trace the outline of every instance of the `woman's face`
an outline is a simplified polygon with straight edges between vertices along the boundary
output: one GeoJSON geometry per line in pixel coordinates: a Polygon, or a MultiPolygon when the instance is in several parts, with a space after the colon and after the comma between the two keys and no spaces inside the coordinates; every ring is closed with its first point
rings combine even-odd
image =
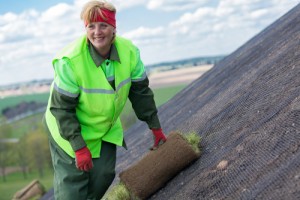
{"type": "Polygon", "coordinates": [[[109,51],[114,35],[115,32],[115,28],[109,24],[104,22],[92,22],[86,26],[87,36],[89,40],[100,54],[104,54],[109,53],[106,51],[109,51]]]}

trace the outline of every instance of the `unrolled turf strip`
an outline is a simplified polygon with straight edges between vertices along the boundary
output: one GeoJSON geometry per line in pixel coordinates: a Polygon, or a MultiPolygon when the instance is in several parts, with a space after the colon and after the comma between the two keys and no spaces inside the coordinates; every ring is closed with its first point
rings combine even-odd
{"type": "Polygon", "coordinates": [[[161,146],[155,151],[151,151],[145,155],[142,159],[135,164],[124,171],[120,173],[120,179],[125,185],[131,194],[132,194],[140,199],[145,199],[162,187],[172,178],[176,175],[183,169],[188,166],[191,162],[195,161],[200,155],[195,152],[190,145],[179,133],[175,132],[171,132],[168,137],[166,143],[161,146]]]}

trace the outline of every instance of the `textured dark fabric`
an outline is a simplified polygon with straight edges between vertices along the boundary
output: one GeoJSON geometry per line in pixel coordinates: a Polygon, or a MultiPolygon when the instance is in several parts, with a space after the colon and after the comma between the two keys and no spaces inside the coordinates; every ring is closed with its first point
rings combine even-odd
{"type": "Polygon", "coordinates": [[[122,183],[124,183],[131,193],[135,196],[141,199],[145,199],[147,198],[156,191],[165,185],[167,181],[174,177],[178,173],[192,162],[196,160],[200,156],[192,148],[190,144],[179,134],[173,131],[169,136],[166,142],[155,151],[151,151],[147,154],[138,162],[124,171],[120,173],[120,178],[122,183]]]}

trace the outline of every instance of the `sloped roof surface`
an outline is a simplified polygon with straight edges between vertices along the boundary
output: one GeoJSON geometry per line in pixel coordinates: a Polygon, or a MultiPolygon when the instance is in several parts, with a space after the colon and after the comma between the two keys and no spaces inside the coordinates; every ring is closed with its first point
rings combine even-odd
{"type": "MultiPolygon", "coordinates": [[[[163,200],[170,199],[288,199],[300,199],[300,4],[223,60],[202,76],[187,87],[159,109],[159,114],[164,131],[167,133],[173,130],[184,132],[197,132],[202,138],[202,144],[203,152],[201,158],[179,174],[157,193],[150,198],[163,200]],[[221,170],[217,166],[222,160],[229,161],[221,170]]],[[[119,149],[118,155],[117,172],[121,171],[139,159],[147,152],[152,143],[152,135],[144,123],[138,123],[126,132],[126,140],[129,150],[119,149]]]]}

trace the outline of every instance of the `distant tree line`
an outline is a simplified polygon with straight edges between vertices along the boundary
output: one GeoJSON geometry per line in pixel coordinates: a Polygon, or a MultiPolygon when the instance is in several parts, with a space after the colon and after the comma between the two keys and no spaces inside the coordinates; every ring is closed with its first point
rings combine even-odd
{"type": "Polygon", "coordinates": [[[26,179],[28,174],[32,171],[38,171],[40,177],[44,177],[44,172],[46,168],[51,168],[51,158],[48,143],[47,133],[46,135],[44,128],[41,123],[36,122],[36,129],[25,134],[17,141],[6,140],[7,138],[11,138],[14,130],[11,124],[7,123],[0,126],[0,175],[3,181],[8,181],[6,180],[7,170],[11,167],[18,167],[22,172],[24,179],[26,179]]]}
{"type": "Polygon", "coordinates": [[[46,103],[41,103],[33,101],[27,102],[23,101],[15,106],[9,107],[6,108],[2,110],[2,115],[9,120],[10,119],[12,119],[18,116],[19,115],[26,113],[34,113],[35,111],[40,109],[46,107],[46,103]]]}
{"type": "Polygon", "coordinates": [[[225,57],[225,55],[222,55],[218,56],[213,56],[201,57],[197,57],[179,60],[177,61],[163,62],[146,66],[148,72],[150,72],[154,69],[156,69],[162,67],[166,67],[168,66],[173,69],[179,68],[187,66],[196,66],[209,64],[215,64],[217,63],[225,57]]]}

